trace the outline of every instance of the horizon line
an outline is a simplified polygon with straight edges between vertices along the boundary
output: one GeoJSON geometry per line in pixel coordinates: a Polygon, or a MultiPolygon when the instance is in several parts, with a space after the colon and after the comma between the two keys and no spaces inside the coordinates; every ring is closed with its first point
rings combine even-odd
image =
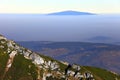
{"type": "MultiPolygon", "coordinates": [[[[34,13],[30,12],[32,13],[27,12],[29,13],[19,12],[21,13],[17,12],[13,12],[5,13],[0,13],[1,14],[36,14],[47,15],[55,13],[65,12],[69,11],[74,12],[80,12],[93,14],[99,14],[101,13],[96,13],[84,11],[72,10],[65,10],[61,11],[56,11],[45,13],[34,13]]],[[[101,14],[103,14],[102,12],[101,14]]]]}

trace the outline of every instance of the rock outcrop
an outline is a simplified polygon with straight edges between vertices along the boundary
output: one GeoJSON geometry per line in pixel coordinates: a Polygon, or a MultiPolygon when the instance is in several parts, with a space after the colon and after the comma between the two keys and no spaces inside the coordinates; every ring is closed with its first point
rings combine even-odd
{"type": "MultiPolygon", "coordinates": [[[[58,61],[46,56],[37,54],[38,53],[32,52],[32,51],[22,47],[16,44],[14,41],[8,40],[4,37],[1,34],[0,37],[0,48],[1,52],[0,54],[2,55],[6,54],[10,57],[7,60],[5,68],[2,69],[5,69],[3,73],[3,74],[0,74],[0,76],[3,75],[0,78],[0,80],[26,80],[24,79],[28,80],[25,77],[25,76],[22,78],[17,77],[14,79],[12,78],[13,74],[15,75],[17,74],[14,74],[13,70],[10,69],[17,69],[16,66],[19,68],[23,67],[19,64],[23,64],[29,67],[29,69],[24,72],[27,73],[28,78],[31,80],[86,80],[84,79],[89,80],[94,80],[97,78],[94,78],[94,74],[88,70],[86,71],[88,72],[84,72],[82,71],[80,66],[75,64],[71,65],[69,63],[61,61],[58,61]],[[17,58],[15,57],[18,57],[19,59],[19,56],[23,56],[24,57],[20,57],[22,58],[29,61],[30,62],[32,62],[28,65],[27,65],[23,63],[26,61],[24,61],[19,63],[20,62],[16,63],[15,61],[17,58]],[[34,65],[35,67],[32,66],[34,65]],[[11,74],[8,73],[13,73],[11,74]],[[32,68],[32,72],[31,70],[32,68]],[[18,65],[20,66],[17,66],[18,65]]],[[[20,75],[22,75],[22,69],[20,75]]],[[[19,60],[22,61],[22,60],[23,59],[19,60]]],[[[1,64],[0,66],[1,68],[1,64]]]]}

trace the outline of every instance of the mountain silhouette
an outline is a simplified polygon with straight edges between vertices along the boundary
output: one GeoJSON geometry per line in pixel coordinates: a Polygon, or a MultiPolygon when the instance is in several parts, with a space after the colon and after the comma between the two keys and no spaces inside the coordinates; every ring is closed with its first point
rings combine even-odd
{"type": "Polygon", "coordinates": [[[68,10],[70,11],[65,11],[52,13],[48,14],[49,15],[96,15],[91,13],[85,12],[73,11],[68,10]]]}

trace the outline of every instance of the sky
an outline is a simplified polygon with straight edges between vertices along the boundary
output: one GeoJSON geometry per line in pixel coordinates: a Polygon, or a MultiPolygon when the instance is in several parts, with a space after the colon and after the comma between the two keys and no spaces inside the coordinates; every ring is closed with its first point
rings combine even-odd
{"type": "Polygon", "coordinates": [[[49,13],[62,11],[69,10],[80,11],[84,12],[88,12],[102,14],[119,14],[120,12],[120,0],[0,0],[0,13],[34,13],[38,14],[41,13],[39,14],[49,13]]]}
{"type": "Polygon", "coordinates": [[[17,41],[43,41],[84,41],[90,38],[98,36],[103,36],[112,38],[111,42],[119,42],[120,40],[120,38],[118,37],[120,33],[120,14],[120,0],[0,0],[0,34],[1,34],[5,36],[9,39],[11,39],[17,41]],[[55,16],[35,15],[26,15],[29,14],[44,14],[56,12],[65,11],[67,10],[70,10],[77,11],[94,13],[99,14],[116,14],[114,15],[100,15],[82,16],[55,16]],[[17,13],[16,15],[14,14],[10,14],[9,16],[9,13],[17,13]]]}

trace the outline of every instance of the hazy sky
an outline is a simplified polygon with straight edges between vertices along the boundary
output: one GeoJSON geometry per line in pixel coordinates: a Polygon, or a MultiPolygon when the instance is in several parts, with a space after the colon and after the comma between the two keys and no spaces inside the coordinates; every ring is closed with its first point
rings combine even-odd
{"type": "Polygon", "coordinates": [[[24,14],[8,15],[1,14],[0,17],[0,34],[1,34],[5,36],[9,39],[10,39],[18,41],[84,41],[90,38],[98,36],[103,36],[112,38],[108,41],[113,42],[119,42],[120,40],[120,15],[99,15],[81,16],[57,16],[31,15],[24,14]]]}
{"type": "Polygon", "coordinates": [[[114,12],[115,14],[118,13],[116,14],[120,13],[120,0],[0,0],[0,13],[48,13],[60,11],[69,10],[83,11],[85,12],[100,13],[104,14],[107,13],[113,14],[114,12]]]}

